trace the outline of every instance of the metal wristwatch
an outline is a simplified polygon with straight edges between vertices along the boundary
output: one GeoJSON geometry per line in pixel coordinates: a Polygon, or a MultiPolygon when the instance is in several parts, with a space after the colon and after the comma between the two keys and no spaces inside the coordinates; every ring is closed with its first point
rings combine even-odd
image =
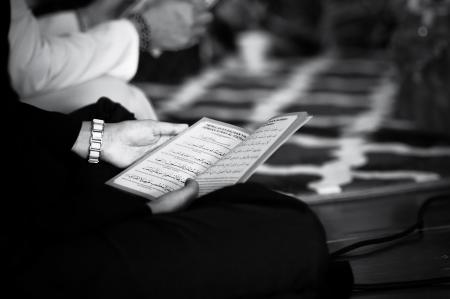
{"type": "Polygon", "coordinates": [[[89,146],[88,161],[90,163],[99,163],[99,161],[101,153],[103,138],[104,128],[104,121],[99,119],[93,119],[92,121],[91,130],[91,134],[89,146]]]}

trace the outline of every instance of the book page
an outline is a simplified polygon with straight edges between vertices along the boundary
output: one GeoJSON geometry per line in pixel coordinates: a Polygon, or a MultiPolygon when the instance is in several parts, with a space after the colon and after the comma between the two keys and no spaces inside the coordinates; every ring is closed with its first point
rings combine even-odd
{"type": "Polygon", "coordinates": [[[258,166],[264,162],[271,154],[297,130],[311,118],[305,113],[293,113],[272,118],[260,127],[243,142],[237,146],[228,154],[196,178],[200,186],[200,196],[229,185],[244,182],[251,176],[258,166]]]}
{"type": "Polygon", "coordinates": [[[194,178],[222,158],[236,146],[248,137],[249,132],[241,128],[206,118],[205,117],[191,127],[156,150],[146,155],[137,162],[114,178],[107,182],[107,184],[150,199],[154,199],[166,193],[179,189],[184,186],[185,182],[188,178],[194,178]]]}

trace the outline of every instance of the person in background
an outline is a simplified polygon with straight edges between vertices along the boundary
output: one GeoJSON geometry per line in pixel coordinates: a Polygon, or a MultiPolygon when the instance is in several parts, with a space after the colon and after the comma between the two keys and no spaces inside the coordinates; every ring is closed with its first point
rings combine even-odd
{"type": "Polygon", "coordinates": [[[306,1],[288,0],[283,0],[279,1],[273,0],[264,0],[263,2],[266,6],[266,15],[262,22],[262,28],[270,33],[273,40],[272,54],[276,56],[305,56],[318,54],[322,47],[321,24],[323,20],[324,5],[322,0],[310,0],[306,1]]]}
{"type": "Polygon", "coordinates": [[[212,60],[216,60],[231,53],[235,53],[239,49],[238,40],[243,33],[257,31],[265,34],[270,41],[269,55],[278,57],[297,56],[305,56],[317,54],[322,48],[322,41],[321,27],[323,11],[323,1],[269,0],[230,0],[220,2],[214,10],[214,20],[212,24],[211,46],[212,60]]]}
{"type": "Polygon", "coordinates": [[[105,96],[124,106],[139,119],[157,119],[156,114],[149,101],[142,91],[128,82],[135,75],[139,61],[139,52],[149,52],[181,49],[192,46],[205,31],[205,27],[212,17],[195,1],[150,1],[138,11],[124,16],[125,11],[133,2],[116,0],[112,1],[98,0],[78,10],[66,11],[42,16],[38,21],[23,0],[12,2],[11,30],[9,35],[11,51],[9,66],[13,87],[23,101],[47,110],[68,113],[97,101],[100,97],[105,96]]]}

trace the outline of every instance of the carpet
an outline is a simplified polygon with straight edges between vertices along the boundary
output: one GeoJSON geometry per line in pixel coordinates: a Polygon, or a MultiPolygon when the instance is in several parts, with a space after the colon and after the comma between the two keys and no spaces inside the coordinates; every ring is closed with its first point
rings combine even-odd
{"type": "Polygon", "coordinates": [[[197,76],[188,80],[182,86],[139,84],[150,98],[163,121],[182,122],[192,124],[202,117],[207,117],[249,128],[277,114],[296,111],[306,111],[314,118],[293,136],[264,164],[260,166],[249,181],[261,183],[271,188],[300,198],[312,204],[340,200],[362,199],[380,195],[410,192],[423,189],[433,189],[450,186],[450,138],[419,131],[409,122],[396,119],[392,116],[398,89],[395,78],[395,73],[389,62],[381,55],[373,54],[355,58],[345,58],[327,55],[306,59],[292,59],[268,61],[257,68],[251,68],[238,58],[231,58],[216,66],[205,70],[197,76]]]}

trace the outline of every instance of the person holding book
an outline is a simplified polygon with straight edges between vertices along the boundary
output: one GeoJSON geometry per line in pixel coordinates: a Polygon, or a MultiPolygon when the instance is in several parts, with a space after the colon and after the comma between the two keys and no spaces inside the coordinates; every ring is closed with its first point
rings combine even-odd
{"type": "Polygon", "coordinates": [[[139,119],[157,119],[156,114],[148,98],[140,89],[129,83],[137,71],[140,51],[152,52],[155,48],[161,51],[170,50],[178,50],[192,45],[204,31],[210,17],[208,13],[193,1],[151,1],[137,13],[124,15],[123,2],[129,5],[131,1],[114,1],[98,0],[89,5],[78,10],[65,11],[35,18],[24,0],[12,1],[12,21],[10,33],[11,53],[9,66],[13,87],[23,101],[47,110],[68,113],[95,102],[100,96],[106,96],[121,104],[130,111],[139,119]]]}
{"type": "MultiPolygon", "coordinates": [[[[103,183],[142,154],[157,145],[159,138],[176,135],[185,129],[184,125],[132,120],[132,115],[120,106],[106,99],[69,115],[45,111],[21,102],[10,86],[6,57],[2,57],[0,69],[6,114],[2,119],[4,148],[2,214],[2,270],[6,278],[4,291],[11,297],[44,298],[274,298],[278,296],[318,294],[327,271],[328,259],[324,233],[319,221],[306,205],[297,200],[256,185],[237,185],[197,198],[197,183],[189,181],[186,187],[168,194],[150,203],[142,199],[109,187],[103,183]],[[80,120],[95,118],[89,123],[80,120]]],[[[0,38],[3,53],[8,53],[7,28],[1,27],[0,38]]],[[[1,1],[1,14],[8,21],[9,1],[1,1]]]]}

